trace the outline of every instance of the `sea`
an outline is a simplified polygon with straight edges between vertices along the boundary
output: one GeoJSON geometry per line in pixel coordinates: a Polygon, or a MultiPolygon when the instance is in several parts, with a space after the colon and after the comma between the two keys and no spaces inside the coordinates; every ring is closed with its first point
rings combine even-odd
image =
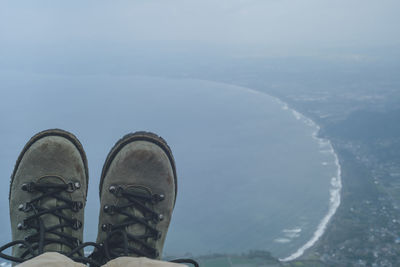
{"type": "Polygon", "coordinates": [[[203,80],[179,79],[146,76],[86,75],[50,75],[1,71],[0,76],[0,177],[0,224],[4,228],[0,233],[1,245],[11,241],[8,203],[9,181],[15,162],[24,145],[35,132],[50,128],[61,128],[72,132],[80,139],[86,151],[89,162],[89,191],[85,214],[84,242],[96,240],[99,207],[98,188],[101,169],[108,152],[116,141],[126,133],[143,130],[154,132],[166,139],[172,150],[177,164],[178,190],[176,205],[164,249],[164,256],[201,255],[216,253],[240,253],[252,250],[267,250],[285,262],[300,256],[319,239],[340,203],[341,176],[338,158],[329,140],[318,138],[319,127],[311,120],[278,99],[258,91],[234,85],[203,80]]]}

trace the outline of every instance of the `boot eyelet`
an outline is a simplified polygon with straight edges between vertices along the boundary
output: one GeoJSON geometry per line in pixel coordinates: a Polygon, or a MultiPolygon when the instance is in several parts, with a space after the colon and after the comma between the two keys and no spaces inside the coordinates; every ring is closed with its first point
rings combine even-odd
{"type": "Polygon", "coordinates": [[[18,207],[18,209],[19,211],[28,212],[32,210],[32,205],[29,203],[23,203],[25,204],[20,204],[18,207]]]}
{"type": "Polygon", "coordinates": [[[72,223],[72,228],[75,230],[77,230],[81,228],[82,226],[82,222],[76,219],[74,219],[72,223]]]}
{"type": "Polygon", "coordinates": [[[156,240],[158,240],[162,237],[162,233],[160,231],[158,232],[157,232],[156,236],[156,240]]]}
{"type": "Polygon", "coordinates": [[[111,205],[106,205],[108,204],[104,205],[103,210],[104,212],[110,215],[114,214],[115,208],[115,206],[111,205]]]}
{"type": "Polygon", "coordinates": [[[113,194],[115,194],[117,191],[117,187],[113,185],[112,184],[109,188],[109,192],[113,194]]]}
{"type": "Polygon", "coordinates": [[[72,206],[71,210],[72,208],[72,211],[77,212],[81,209],[83,208],[83,203],[79,201],[75,201],[77,202],[73,202],[72,206]]]}
{"type": "Polygon", "coordinates": [[[72,181],[68,183],[68,188],[65,190],[70,193],[71,193],[81,188],[81,186],[80,182],[76,181],[72,181]]]}
{"type": "Polygon", "coordinates": [[[111,230],[112,226],[112,224],[102,224],[101,228],[103,230],[101,231],[107,232],[111,230]]]}
{"type": "Polygon", "coordinates": [[[65,190],[70,193],[71,193],[75,191],[76,189],[75,184],[74,182],[70,182],[66,185],[68,185],[68,188],[65,190]]]}
{"type": "Polygon", "coordinates": [[[21,222],[17,224],[17,229],[20,230],[25,230],[26,228],[26,226],[24,222],[21,222]]]}
{"type": "Polygon", "coordinates": [[[151,197],[153,198],[153,202],[156,203],[164,200],[165,199],[165,195],[163,194],[155,194],[151,197]]]}
{"type": "Polygon", "coordinates": [[[21,185],[21,189],[24,191],[29,192],[33,192],[34,190],[33,186],[33,182],[29,182],[31,183],[25,183],[21,185]]]}
{"type": "Polygon", "coordinates": [[[28,203],[21,204],[18,206],[18,210],[20,211],[27,212],[32,211],[32,204],[28,202],[28,203]]]}

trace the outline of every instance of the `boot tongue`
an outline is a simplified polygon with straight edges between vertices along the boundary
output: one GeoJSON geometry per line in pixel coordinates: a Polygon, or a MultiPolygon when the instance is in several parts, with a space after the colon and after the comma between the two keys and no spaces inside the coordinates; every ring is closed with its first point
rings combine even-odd
{"type": "MultiPolygon", "coordinates": [[[[49,196],[39,201],[40,207],[47,209],[51,209],[60,206],[65,205],[65,203],[56,199],[55,197],[49,196]]],[[[41,217],[42,220],[46,229],[55,226],[62,224],[65,221],[50,213],[42,216],[41,217]]],[[[40,184],[67,184],[62,177],[52,176],[46,176],[39,179],[40,184]]],[[[64,248],[65,246],[55,243],[51,243],[44,247],[45,251],[64,251],[64,249],[70,249],[68,248],[64,248]]],[[[61,238],[57,235],[46,232],[45,234],[45,238],[59,239],[61,238]]],[[[72,216],[70,209],[65,209],[60,212],[68,218],[72,216]]],[[[65,228],[58,229],[55,231],[59,232],[72,231],[69,227],[65,228]]],[[[70,197],[67,192],[63,191],[64,192],[58,193],[67,198],[71,198],[70,197]]],[[[70,235],[72,233],[66,233],[70,235]]]]}
{"type": "MultiPolygon", "coordinates": [[[[147,234],[148,230],[146,226],[140,223],[130,224],[126,229],[127,233],[135,233],[135,236],[139,236],[147,234]]],[[[137,195],[150,196],[152,195],[150,190],[144,187],[140,186],[129,186],[125,189],[128,191],[137,194],[137,195]]],[[[143,213],[142,210],[134,207],[132,207],[128,209],[129,213],[138,218],[143,219],[147,216],[143,213]]],[[[129,245],[139,250],[143,250],[142,245],[141,245],[136,242],[130,242],[130,244],[129,245]]],[[[140,202],[144,203],[144,205],[150,208],[152,208],[152,204],[148,202],[145,202],[137,198],[140,202]]],[[[146,239],[145,242],[148,242],[148,239],[146,239]]]]}

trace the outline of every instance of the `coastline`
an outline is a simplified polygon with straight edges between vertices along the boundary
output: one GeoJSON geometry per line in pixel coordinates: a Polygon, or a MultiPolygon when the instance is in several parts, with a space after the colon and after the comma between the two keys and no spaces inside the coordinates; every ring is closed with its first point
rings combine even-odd
{"type": "MultiPolygon", "coordinates": [[[[321,220],[311,238],[295,252],[284,258],[279,258],[279,261],[283,262],[287,262],[295,260],[302,256],[305,252],[316,244],[325,233],[328,225],[338,209],[341,203],[342,179],[342,169],[337,152],[333,148],[331,141],[325,138],[319,137],[319,134],[321,127],[311,119],[296,110],[291,108],[288,104],[277,97],[255,89],[234,84],[224,83],[225,84],[239,88],[257,94],[267,95],[273,98],[277,103],[281,105],[283,110],[290,111],[297,120],[302,120],[306,124],[317,129],[312,134],[312,138],[316,140],[320,146],[327,146],[328,148],[327,152],[332,153],[337,170],[335,176],[331,178],[330,185],[331,185],[330,189],[329,208],[327,213],[321,220]]],[[[219,82],[207,80],[202,80],[205,81],[219,83],[219,82]]]]}
{"type": "Polygon", "coordinates": [[[295,252],[287,257],[278,259],[282,262],[286,262],[294,260],[300,257],[310,248],[318,241],[325,232],[328,224],[339,207],[341,203],[341,192],[342,186],[341,167],[338,156],[331,143],[330,140],[323,138],[319,137],[320,127],[314,121],[295,110],[289,107],[288,104],[277,98],[275,99],[281,104],[283,109],[288,110],[292,112],[296,119],[301,120],[308,125],[317,129],[312,133],[312,137],[318,141],[321,147],[327,145],[329,149],[329,153],[332,153],[334,157],[334,162],[337,168],[337,171],[335,176],[331,178],[330,198],[329,209],[326,215],[322,219],[318,225],[313,235],[309,241],[308,241],[295,252]]]}
{"type": "MultiPolygon", "coordinates": [[[[331,178],[330,183],[331,186],[329,190],[330,194],[329,203],[329,208],[327,213],[321,220],[312,236],[308,241],[289,256],[284,258],[279,258],[279,262],[288,262],[297,259],[302,256],[305,252],[316,244],[324,234],[330,221],[338,209],[341,203],[342,179],[342,169],[337,152],[333,148],[331,141],[325,138],[319,137],[320,126],[311,119],[296,110],[291,108],[288,104],[277,97],[261,91],[239,85],[216,81],[199,79],[199,81],[203,81],[220,84],[224,84],[235,87],[241,90],[245,90],[252,93],[257,94],[266,95],[274,99],[277,103],[281,105],[283,110],[290,111],[297,120],[301,120],[310,127],[315,127],[316,130],[312,133],[312,138],[316,140],[320,146],[327,146],[328,150],[323,150],[332,154],[334,158],[334,163],[337,169],[335,176],[331,178]]],[[[194,80],[192,79],[184,79],[187,80],[194,80]]]]}

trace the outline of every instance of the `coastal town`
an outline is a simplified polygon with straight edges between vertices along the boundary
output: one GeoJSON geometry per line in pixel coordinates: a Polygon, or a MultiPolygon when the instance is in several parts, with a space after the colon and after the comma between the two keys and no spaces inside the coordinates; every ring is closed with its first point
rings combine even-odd
{"type": "MultiPolygon", "coordinates": [[[[155,57],[154,63],[148,59],[141,61],[127,60],[119,71],[120,75],[144,75],[177,79],[192,79],[212,81],[250,88],[278,98],[290,108],[297,111],[313,121],[320,127],[319,137],[329,140],[338,156],[342,177],[341,203],[336,212],[329,222],[324,233],[313,246],[305,251],[299,258],[285,262],[279,261],[275,255],[261,248],[236,254],[211,253],[206,255],[189,254],[185,256],[197,259],[201,266],[363,266],[373,267],[384,266],[390,267],[399,266],[400,260],[400,77],[400,55],[393,55],[386,51],[388,55],[371,52],[372,56],[356,57],[353,51],[346,51],[338,57],[289,57],[221,56],[217,53],[198,55],[187,54],[182,57],[171,55],[165,58],[155,57]],[[159,64],[174,58],[175,65],[159,64]]],[[[109,64],[98,64],[96,72],[113,72],[109,64]]],[[[76,66],[76,72],[85,71],[76,66]]]]}
{"type": "Polygon", "coordinates": [[[277,97],[288,105],[316,122],[321,128],[319,136],[330,140],[338,156],[342,171],[342,184],[341,205],[329,223],[325,233],[312,248],[306,251],[304,255],[291,262],[263,262],[267,266],[398,266],[400,259],[400,129],[398,122],[400,115],[400,80],[397,74],[395,59],[385,63],[385,68],[376,69],[371,66],[376,62],[332,62],[316,59],[312,61],[278,63],[272,60],[241,60],[226,62],[202,72],[185,73],[186,77],[206,79],[248,87],[277,97]],[[229,64],[229,75],[221,70],[229,64]],[[298,63],[298,69],[292,67],[298,63]]]}

